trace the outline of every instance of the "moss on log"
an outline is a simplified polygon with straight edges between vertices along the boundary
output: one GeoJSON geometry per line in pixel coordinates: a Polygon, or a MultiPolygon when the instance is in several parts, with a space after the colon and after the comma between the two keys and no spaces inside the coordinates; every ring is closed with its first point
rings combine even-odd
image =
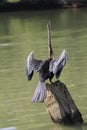
{"type": "Polygon", "coordinates": [[[70,124],[82,124],[83,122],[82,116],[80,112],[79,111],[79,110],[75,104],[75,103],[70,94],[67,88],[66,89],[66,85],[61,82],[59,80],[51,84],[46,83],[48,84],[46,84],[47,92],[47,96],[44,101],[44,103],[49,114],[53,122],[67,125],[70,124]]]}

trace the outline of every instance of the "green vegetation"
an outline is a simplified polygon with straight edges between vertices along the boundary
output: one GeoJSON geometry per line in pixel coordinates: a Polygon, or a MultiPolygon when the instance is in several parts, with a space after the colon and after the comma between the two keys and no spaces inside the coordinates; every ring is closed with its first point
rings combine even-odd
{"type": "Polygon", "coordinates": [[[52,8],[50,9],[55,8],[62,8],[70,6],[73,7],[78,7],[87,6],[87,0],[0,0],[0,10],[7,9],[8,10],[12,9],[10,10],[16,10],[23,9],[21,10],[26,9],[47,9],[52,8]]]}
{"type": "Polygon", "coordinates": [[[51,3],[51,2],[56,3],[71,3],[76,2],[76,3],[80,2],[83,3],[87,3],[87,0],[0,0],[0,5],[1,3],[10,2],[32,2],[36,3],[40,2],[51,3]]]}

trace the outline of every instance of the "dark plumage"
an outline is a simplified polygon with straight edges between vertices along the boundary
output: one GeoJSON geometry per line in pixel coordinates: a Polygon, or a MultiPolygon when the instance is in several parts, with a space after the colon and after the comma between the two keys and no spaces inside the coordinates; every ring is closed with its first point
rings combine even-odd
{"type": "Polygon", "coordinates": [[[52,58],[48,58],[50,59],[46,60],[44,64],[41,68],[39,72],[40,77],[40,81],[42,82],[46,82],[44,81],[48,79],[51,81],[51,79],[52,79],[54,75],[53,72],[50,72],[49,69],[50,62],[52,61],[52,58]]]}
{"type": "Polygon", "coordinates": [[[43,61],[44,60],[38,60],[34,59],[34,55],[33,52],[30,53],[27,59],[26,66],[26,71],[28,78],[28,80],[31,80],[33,76],[34,72],[39,72],[40,78],[40,80],[36,89],[34,95],[32,99],[32,102],[42,102],[44,99],[46,95],[46,89],[45,80],[49,79],[51,83],[51,81],[54,75],[55,75],[56,78],[58,79],[63,68],[66,63],[67,59],[67,54],[66,50],[63,50],[63,51],[59,57],[57,59],[51,58],[48,59],[43,61]]]}

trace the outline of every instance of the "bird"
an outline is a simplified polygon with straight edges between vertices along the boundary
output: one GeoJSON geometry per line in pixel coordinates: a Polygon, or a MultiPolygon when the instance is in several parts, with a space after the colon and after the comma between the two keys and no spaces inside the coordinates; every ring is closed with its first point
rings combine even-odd
{"type": "Polygon", "coordinates": [[[48,78],[49,80],[52,84],[52,78],[55,76],[57,80],[59,78],[63,68],[64,67],[66,63],[68,58],[67,51],[65,50],[63,50],[61,54],[55,59],[54,56],[51,55],[50,58],[49,58],[46,60],[39,60],[34,58],[34,54],[33,50],[32,53],[31,51],[27,58],[26,63],[26,71],[27,77],[29,81],[31,80],[34,74],[34,73],[39,72],[39,75],[40,79],[36,89],[34,93],[33,97],[31,101],[34,103],[41,102],[43,102],[46,96],[46,86],[45,82],[48,78]]]}
{"type": "Polygon", "coordinates": [[[44,60],[39,60],[34,58],[34,54],[33,50],[32,53],[31,51],[27,58],[26,63],[26,73],[29,81],[31,80],[34,74],[34,73],[38,72],[39,74],[40,79],[35,91],[33,96],[31,100],[31,102],[35,103],[42,102],[43,102],[46,96],[46,86],[45,82],[48,78],[49,80],[51,83],[52,85],[53,81],[52,83],[52,79],[54,76],[54,74],[57,80],[59,78],[63,68],[65,65],[68,58],[67,51],[65,50],[64,49],[58,58],[57,56],[56,60],[54,54],[51,43],[51,22],[49,21],[47,25],[48,37],[48,50],[50,55],[48,59],[44,60]]]}

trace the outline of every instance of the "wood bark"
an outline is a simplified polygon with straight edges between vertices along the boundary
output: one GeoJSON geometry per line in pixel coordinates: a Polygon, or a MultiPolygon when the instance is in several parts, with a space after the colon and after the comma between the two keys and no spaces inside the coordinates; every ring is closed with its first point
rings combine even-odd
{"type": "Polygon", "coordinates": [[[80,114],[79,110],[75,104],[75,103],[70,94],[65,84],[61,82],[59,80],[51,84],[46,83],[47,93],[47,95],[44,101],[44,103],[49,114],[53,122],[63,124],[81,124],[83,123],[83,119],[81,113],[80,114]]]}

